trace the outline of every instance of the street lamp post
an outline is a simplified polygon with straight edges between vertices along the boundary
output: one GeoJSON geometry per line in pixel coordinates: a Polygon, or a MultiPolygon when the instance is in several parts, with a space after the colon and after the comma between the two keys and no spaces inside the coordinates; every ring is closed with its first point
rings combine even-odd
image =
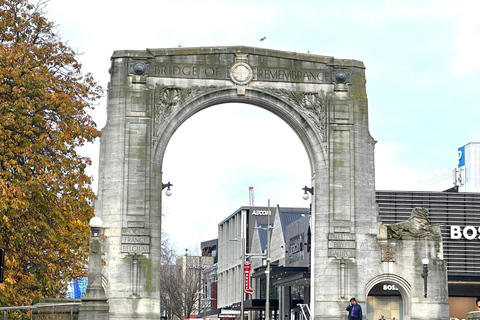
{"type": "Polygon", "coordinates": [[[207,319],[206,318],[206,313],[207,305],[206,307],[207,301],[207,294],[205,291],[205,299],[201,299],[204,300],[203,311],[203,318],[207,319]]]}
{"type": "MultiPolygon", "coordinates": [[[[198,263],[199,276],[198,283],[199,285],[198,288],[201,295],[203,291],[202,286],[202,263],[201,256],[199,256],[198,263]]],[[[202,297],[199,298],[198,310],[198,314],[200,314],[201,310],[201,301],[202,297]]]]}
{"type": "Polygon", "coordinates": [[[428,270],[428,266],[429,262],[428,258],[424,258],[422,261],[423,266],[423,270],[421,275],[424,280],[424,297],[427,298],[427,284],[428,270]]]}
{"type": "Polygon", "coordinates": [[[306,185],[305,187],[301,189],[304,190],[304,193],[302,197],[304,200],[308,200],[309,199],[309,195],[308,195],[307,191],[311,194],[313,195],[314,193],[314,187],[308,188],[306,185]]]}
{"type": "Polygon", "coordinates": [[[167,188],[166,192],[164,193],[168,196],[171,196],[172,194],[172,192],[170,188],[171,187],[174,185],[169,182],[166,184],[165,185],[162,181],[162,190],[166,188],[167,188]]]}
{"type": "Polygon", "coordinates": [[[94,217],[90,220],[90,224],[92,235],[90,239],[88,270],[88,283],[86,291],[82,299],[82,304],[79,308],[79,312],[78,316],[79,320],[109,320],[109,307],[102,283],[102,279],[101,268],[102,270],[101,256],[100,229],[103,221],[98,217],[94,217]]]}
{"type": "Polygon", "coordinates": [[[240,320],[244,320],[244,310],[245,290],[245,258],[246,260],[245,253],[245,238],[242,233],[242,235],[241,240],[235,239],[229,240],[232,241],[240,241],[241,243],[241,252],[242,250],[241,259],[241,265],[240,269],[242,281],[242,285],[241,288],[242,288],[240,304],[240,320]]]}
{"type": "Polygon", "coordinates": [[[266,292],[265,313],[265,320],[269,320],[270,316],[269,314],[270,312],[270,228],[270,199],[268,200],[267,219],[267,245],[266,268],[265,272],[266,278],[266,292]]]}
{"type": "Polygon", "coordinates": [[[242,233],[241,242],[241,249],[242,251],[241,262],[242,282],[242,284],[243,282],[241,295],[240,320],[244,320],[244,310],[245,290],[245,242],[245,238],[243,234],[242,233]]]}

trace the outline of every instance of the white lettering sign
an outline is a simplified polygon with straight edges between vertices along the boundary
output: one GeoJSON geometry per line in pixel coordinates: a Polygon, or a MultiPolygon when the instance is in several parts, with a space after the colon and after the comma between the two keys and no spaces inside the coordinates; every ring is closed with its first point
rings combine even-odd
{"type": "Polygon", "coordinates": [[[394,285],[383,285],[383,290],[386,291],[392,291],[397,290],[398,292],[398,288],[394,285]]]}
{"type": "Polygon", "coordinates": [[[480,239],[480,227],[477,228],[473,226],[465,226],[462,231],[462,226],[450,226],[450,238],[453,239],[461,239],[463,235],[463,238],[469,240],[480,239]]]}
{"type": "Polygon", "coordinates": [[[271,215],[271,211],[263,210],[254,210],[252,213],[252,215],[271,215]]]}

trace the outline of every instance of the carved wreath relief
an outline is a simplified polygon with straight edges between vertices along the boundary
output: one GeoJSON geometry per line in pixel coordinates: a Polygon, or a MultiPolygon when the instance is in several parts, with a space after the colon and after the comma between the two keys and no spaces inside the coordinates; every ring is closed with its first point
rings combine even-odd
{"type": "MultiPolygon", "coordinates": [[[[301,109],[313,123],[314,127],[320,135],[322,141],[326,141],[325,129],[326,131],[326,97],[324,91],[316,92],[305,92],[291,91],[283,89],[264,89],[277,96],[282,97],[292,103],[299,106],[301,109]]],[[[171,86],[167,86],[157,85],[155,91],[155,126],[157,127],[170,119],[171,115],[187,101],[192,98],[217,87],[209,86],[195,86],[187,88],[182,88],[171,86]]]]}
{"type": "Polygon", "coordinates": [[[326,142],[326,96],[323,90],[319,92],[304,92],[292,91],[281,89],[269,89],[269,91],[288,100],[292,103],[301,107],[302,111],[304,111],[307,116],[312,122],[314,126],[317,130],[321,138],[322,142],[326,142]]]}
{"type": "Polygon", "coordinates": [[[155,91],[155,125],[156,127],[162,124],[169,119],[173,112],[186,103],[189,99],[199,95],[215,87],[210,86],[194,86],[187,88],[182,88],[171,86],[167,86],[157,85],[155,91]]]}

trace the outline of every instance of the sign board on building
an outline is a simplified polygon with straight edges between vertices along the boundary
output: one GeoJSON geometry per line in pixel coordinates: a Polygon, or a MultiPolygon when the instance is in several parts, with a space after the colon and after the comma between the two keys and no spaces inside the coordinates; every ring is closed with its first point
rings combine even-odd
{"type": "Polygon", "coordinates": [[[244,269],[244,289],[245,293],[250,294],[252,294],[256,291],[250,287],[250,281],[251,275],[250,277],[251,271],[251,263],[249,262],[245,262],[244,269]]]}
{"type": "Polygon", "coordinates": [[[465,238],[463,239],[469,240],[480,239],[480,227],[477,228],[473,226],[467,226],[463,227],[459,226],[450,226],[450,239],[460,239],[465,238]]]}
{"type": "Polygon", "coordinates": [[[461,146],[463,147],[458,148],[458,168],[465,166],[465,146],[461,146]]]}

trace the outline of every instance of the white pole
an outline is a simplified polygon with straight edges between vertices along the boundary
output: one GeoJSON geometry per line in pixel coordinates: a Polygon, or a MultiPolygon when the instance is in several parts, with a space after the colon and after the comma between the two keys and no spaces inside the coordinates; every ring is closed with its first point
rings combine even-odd
{"type": "Polygon", "coordinates": [[[269,317],[270,309],[270,199],[268,200],[267,219],[267,260],[265,273],[266,277],[266,294],[265,313],[265,320],[269,320],[270,316],[269,317]]]}

